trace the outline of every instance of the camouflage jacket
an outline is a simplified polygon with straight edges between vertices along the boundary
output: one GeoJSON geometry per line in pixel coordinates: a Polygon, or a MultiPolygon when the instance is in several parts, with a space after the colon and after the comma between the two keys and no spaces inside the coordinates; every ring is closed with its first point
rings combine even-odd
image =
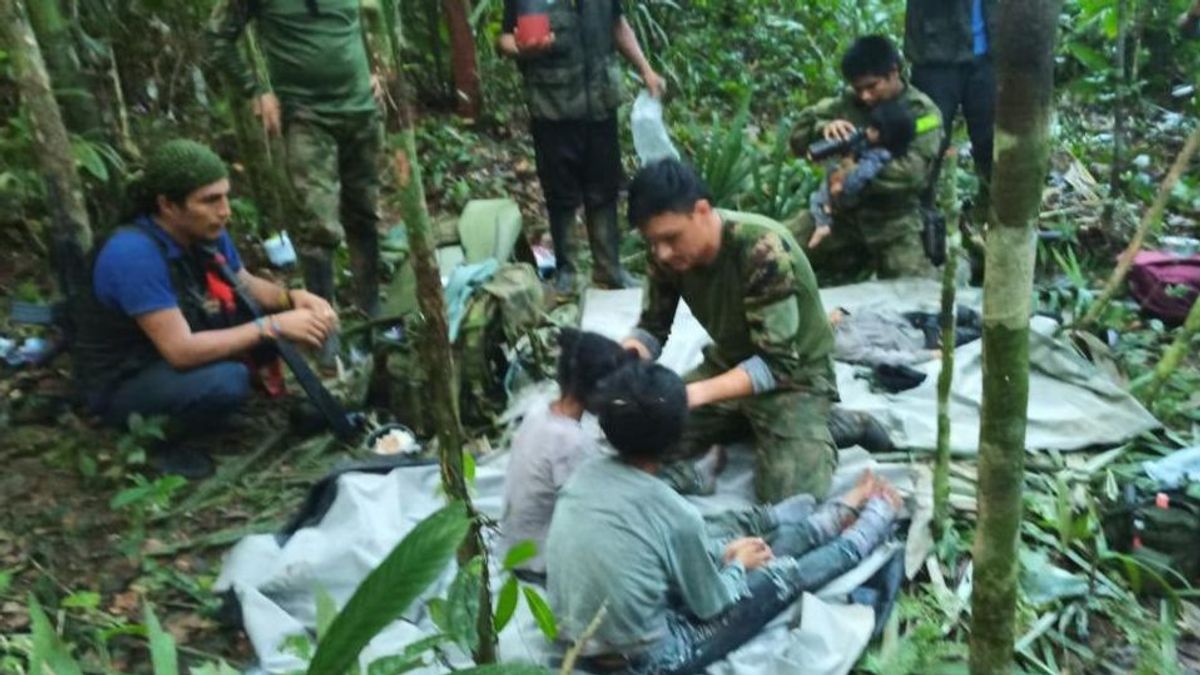
{"type": "MultiPolygon", "coordinates": [[[[890,221],[919,216],[920,194],[926,187],[933,164],[940,150],[943,136],[940,112],[930,98],[907,83],[900,97],[917,121],[917,135],[905,156],[893,159],[863,190],[854,207],[840,210],[835,217],[835,223],[850,219],[883,226],[890,221]]],[[[801,111],[792,133],[791,147],[799,155],[804,155],[809,145],[823,138],[822,131],[829,122],[838,119],[846,119],[859,128],[865,127],[869,119],[870,110],[859,101],[848,87],[840,96],[824,99],[801,111]]]]}
{"type": "Polygon", "coordinates": [[[208,32],[213,44],[212,58],[223,76],[239,94],[247,97],[269,91],[277,93],[285,112],[302,107],[314,113],[365,113],[377,110],[372,91],[370,66],[360,0],[320,0],[319,4],[305,0],[219,0],[209,23],[208,32]],[[259,46],[266,62],[270,82],[259,82],[239,50],[237,42],[250,20],[255,21],[259,46]]]}
{"type": "Polygon", "coordinates": [[[643,307],[636,334],[655,353],[667,341],[678,304],[682,298],[715,342],[705,349],[706,367],[724,371],[756,358],[768,368],[774,389],[801,390],[837,397],[832,357],[834,342],[831,326],[821,302],[814,273],[800,246],[781,224],[762,216],[722,210],[722,240],[716,258],[704,267],[679,273],[661,266],[650,257],[647,265],[648,283],[643,296],[643,307]]]}
{"type": "MultiPolygon", "coordinates": [[[[975,0],[907,0],[906,4],[904,49],[907,60],[914,65],[969,63],[975,58],[972,19],[972,6],[975,0]]],[[[997,0],[981,0],[984,20],[989,41],[994,32],[997,0]]]]}

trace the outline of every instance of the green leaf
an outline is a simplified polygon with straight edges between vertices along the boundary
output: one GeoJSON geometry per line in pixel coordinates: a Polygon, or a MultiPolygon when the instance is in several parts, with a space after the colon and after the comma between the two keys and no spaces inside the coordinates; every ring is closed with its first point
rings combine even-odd
{"type": "Polygon", "coordinates": [[[94,609],[99,606],[101,598],[100,594],[92,591],[80,591],[72,594],[63,599],[60,606],[64,608],[71,608],[94,609]]]}
{"type": "Polygon", "coordinates": [[[316,632],[319,641],[325,635],[330,625],[335,618],[338,612],[336,602],[326,589],[322,586],[318,585],[315,592],[316,614],[316,632]]]}
{"type": "Polygon", "coordinates": [[[401,654],[380,658],[369,664],[367,671],[368,675],[398,675],[426,665],[425,654],[448,639],[447,635],[439,633],[416,641],[406,646],[401,654]]]}
{"type": "Polygon", "coordinates": [[[508,552],[505,557],[503,564],[503,569],[508,570],[512,570],[521,564],[531,559],[536,556],[538,551],[536,543],[532,540],[523,540],[514,545],[508,552]]]}
{"type": "Polygon", "coordinates": [[[29,593],[29,613],[34,646],[30,658],[30,674],[39,675],[45,667],[52,675],[82,675],[81,669],[59,637],[35,596],[29,593]]]}
{"type": "Polygon", "coordinates": [[[5,593],[11,585],[12,578],[13,574],[11,570],[0,571],[0,594],[5,593]]]}
{"type": "Polygon", "coordinates": [[[519,596],[519,585],[516,577],[510,576],[501,589],[498,595],[493,622],[497,633],[503,630],[514,614],[519,596]]]}
{"type": "Polygon", "coordinates": [[[547,675],[553,672],[545,668],[531,664],[517,663],[493,664],[455,671],[455,675],[547,675]]]}
{"type": "Polygon", "coordinates": [[[459,502],[453,502],[418,524],[364,580],[330,626],[310,664],[307,672],[313,675],[343,672],[353,664],[361,651],[376,634],[397,617],[431,584],[439,577],[468,531],[469,523],[465,506],[459,502]]]}
{"type": "Polygon", "coordinates": [[[463,464],[464,478],[466,483],[472,487],[475,483],[476,471],[477,467],[475,457],[469,452],[463,452],[463,464]]]}
{"type": "Polygon", "coordinates": [[[145,607],[145,621],[152,665],[155,675],[179,675],[175,640],[170,634],[163,630],[149,603],[145,607]]]}
{"type": "Polygon", "coordinates": [[[528,605],[540,629],[549,641],[557,639],[557,630],[555,618],[552,611],[546,602],[534,588],[529,586],[524,586],[522,590],[528,605]]]}
{"type": "Polygon", "coordinates": [[[475,557],[459,570],[448,591],[446,603],[448,631],[453,640],[466,652],[472,652],[478,644],[478,635],[477,626],[479,614],[479,599],[480,595],[482,562],[480,557],[475,557]]]}

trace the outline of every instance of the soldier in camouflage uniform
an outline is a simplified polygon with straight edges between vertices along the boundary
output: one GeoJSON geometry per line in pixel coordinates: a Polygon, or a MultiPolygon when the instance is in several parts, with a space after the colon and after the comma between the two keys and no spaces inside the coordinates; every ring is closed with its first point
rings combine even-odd
{"type": "Polygon", "coordinates": [[[555,288],[560,294],[574,291],[575,269],[570,239],[580,205],[583,209],[593,260],[593,281],[601,287],[622,288],[636,285],[636,281],[622,268],[619,257],[618,194],[622,176],[616,112],[622,97],[622,73],[616,57],[617,51],[636,68],[651,94],[659,97],[664,85],[642,52],[632,29],[622,14],[621,0],[551,0],[547,1],[551,34],[543,40],[532,42],[518,33],[517,0],[505,0],[500,51],[516,60],[523,76],[539,179],[545,195],[556,260],[555,288]]]}
{"type": "Polygon", "coordinates": [[[894,45],[884,36],[866,36],[856,41],[843,57],[842,72],[850,86],[839,96],[822,100],[801,112],[791,139],[793,150],[803,157],[812,143],[822,139],[845,138],[868,123],[871,109],[880,102],[895,100],[903,102],[917,122],[917,135],[905,156],[891,161],[863,192],[857,206],[836,212],[832,228],[817,228],[812,216],[805,212],[790,226],[799,241],[805,242],[809,259],[824,284],[856,281],[874,271],[880,279],[932,275],[922,244],[921,196],[940,150],[942,136],[940,112],[928,97],[910,85],[900,76],[900,57],[894,45]]]}
{"type": "MultiPolygon", "coordinates": [[[[773,503],[797,493],[809,493],[820,499],[827,493],[837,458],[827,422],[837,391],[832,358],[833,334],[819,296],[814,274],[799,244],[782,225],[765,217],[713,209],[707,189],[691,168],[669,158],[645,166],[629,187],[629,218],[645,237],[649,248],[648,281],[639,325],[625,344],[648,358],[657,358],[668,337],[679,301],[683,299],[714,341],[704,352],[704,363],[687,376],[690,414],[679,457],[695,457],[714,445],[751,436],[756,450],[755,487],[758,500],[773,503]]],[[[663,475],[683,492],[699,488],[697,472],[677,463],[663,475]]]]}
{"type": "MultiPolygon", "coordinates": [[[[345,238],[349,245],[358,308],[371,316],[378,312],[379,243],[378,238],[379,157],[383,146],[383,122],[375,99],[359,0],[220,0],[209,25],[217,65],[237,93],[253,98],[255,111],[261,118],[268,134],[283,134],[286,148],[286,164],[298,208],[297,237],[306,287],[332,302],[335,293],[333,251],[345,238]],[[256,22],[258,41],[268,68],[269,82],[258,82],[238,50],[237,40],[251,20],[256,22]]],[[[330,365],[337,348],[336,340],[329,340],[321,364],[330,365]]]]}

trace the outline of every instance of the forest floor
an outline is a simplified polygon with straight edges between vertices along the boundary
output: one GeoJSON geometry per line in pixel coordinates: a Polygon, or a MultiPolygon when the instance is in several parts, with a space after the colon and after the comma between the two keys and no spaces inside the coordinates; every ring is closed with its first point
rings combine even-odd
{"type": "MultiPolygon", "coordinates": [[[[68,360],[63,357],[42,368],[0,370],[0,464],[6,467],[0,486],[0,671],[4,671],[4,654],[20,651],[11,640],[28,631],[27,594],[58,600],[52,606],[71,621],[71,637],[88,670],[134,672],[145,669],[147,659],[140,626],[146,600],[178,643],[185,663],[221,658],[238,667],[252,664],[255,656],[243,632],[222,622],[222,600],[210,591],[230,544],[248,533],[277,531],[297,509],[308,488],[336,463],[361,451],[336,445],[323,435],[305,437],[288,431],[287,402],[258,400],[246,415],[214,441],[219,469],[215,477],[182,486],[141,478],[138,461],[152,439],[154,428],[122,434],[103,429],[69,404],[68,360]]],[[[520,202],[528,222],[540,222],[540,198],[524,132],[505,128],[483,132],[431,123],[418,140],[433,153],[425,169],[432,206],[443,214],[455,214],[467,198],[511,194],[520,202]]],[[[1141,207],[1133,207],[1117,232],[1099,227],[1102,201],[1079,196],[1096,181],[1078,178],[1082,166],[1060,151],[1044,212],[1059,212],[1042,224],[1048,230],[1069,214],[1074,249],[1107,270],[1116,251],[1122,246],[1141,207]]],[[[1078,650],[1064,652],[1060,665],[1082,672],[1100,653],[1110,664],[1131,669],[1139,662],[1137,636],[1115,622],[1099,621],[1078,650]]],[[[0,303],[30,295],[29,284],[46,292],[45,261],[22,252],[15,241],[0,247],[0,303]]],[[[906,591],[904,622],[907,632],[917,634],[920,622],[946,622],[950,611],[935,607],[929,580],[922,579],[906,591]]],[[[1200,672],[1200,613],[1186,603],[1182,624],[1193,628],[1173,645],[1178,665],[1191,672],[1200,672]]],[[[1064,305],[1078,302],[1082,290],[1067,271],[1048,265],[1041,272],[1040,291],[1064,305]]],[[[1170,424],[1181,439],[1190,436],[1200,419],[1200,399],[1170,409],[1170,424]]],[[[1120,329],[1145,335],[1130,346],[1155,355],[1168,336],[1139,320],[1120,329]]],[[[871,672],[900,672],[885,667],[887,654],[874,654],[861,665],[871,672]]],[[[1153,156],[1153,165],[1166,167],[1178,139],[1173,137],[1153,156]]],[[[960,564],[969,546],[969,523],[964,523],[958,545],[960,564]]],[[[1168,222],[1181,233],[1197,231],[1191,217],[1168,222]]],[[[964,566],[958,564],[947,581],[953,589],[964,566]]],[[[1184,368],[1200,373],[1194,351],[1184,368]]],[[[1158,612],[1157,600],[1145,600],[1147,611],[1158,612]]],[[[944,634],[928,636],[924,644],[935,644],[944,634]]],[[[1154,171],[1149,180],[1153,185],[1162,171],[1154,171]]],[[[243,248],[258,248],[243,237],[243,248]]],[[[33,329],[13,329],[20,336],[33,329]]]]}

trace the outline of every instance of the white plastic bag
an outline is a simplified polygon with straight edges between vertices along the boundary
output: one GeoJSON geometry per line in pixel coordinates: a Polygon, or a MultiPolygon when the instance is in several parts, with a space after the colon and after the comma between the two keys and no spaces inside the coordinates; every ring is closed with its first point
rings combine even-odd
{"type": "Polygon", "coordinates": [[[668,157],[678,159],[680,156],[673,144],[663,121],[663,107],[660,99],[654,97],[646,90],[641,90],[631,109],[631,124],[634,146],[641,165],[645,165],[653,161],[668,157]]]}

